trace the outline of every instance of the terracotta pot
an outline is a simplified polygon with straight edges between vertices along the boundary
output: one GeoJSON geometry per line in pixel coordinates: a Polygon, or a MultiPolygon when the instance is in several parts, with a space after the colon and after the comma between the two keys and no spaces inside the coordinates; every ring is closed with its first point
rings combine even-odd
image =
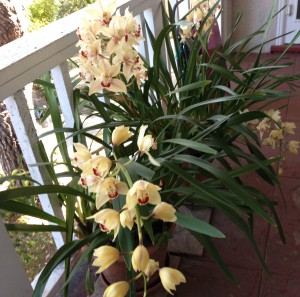
{"type": "MultiPolygon", "coordinates": [[[[113,283],[120,281],[126,280],[127,267],[122,256],[118,261],[109,267],[109,268],[102,272],[101,276],[101,280],[104,285],[107,286],[113,283]]],[[[149,254],[151,259],[153,259],[158,262],[160,267],[168,266],[168,245],[167,240],[164,245],[159,247],[156,245],[150,246],[148,249],[149,254]]],[[[149,293],[155,289],[159,289],[161,285],[158,270],[150,278],[147,284],[147,292],[149,293]]],[[[136,292],[137,290],[136,296],[143,296],[143,291],[144,287],[143,278],[136,281],[136,292]]]]}

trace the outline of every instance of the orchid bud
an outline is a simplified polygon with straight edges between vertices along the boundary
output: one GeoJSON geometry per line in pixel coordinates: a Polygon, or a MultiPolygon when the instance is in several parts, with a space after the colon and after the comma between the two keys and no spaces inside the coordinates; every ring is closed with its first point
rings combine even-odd
{"type": "Polygon", "coordinates": [[[132,255],[132,264],[134,271],[141,271],[145,272],[149,262],[149,254],[147,250],[143,245],[140,245],[136,247],[132,255]]]}
{"type": "Polygon", "coordinates": [[[112,133],[112,143],[114,146],[118,146],[127,141],[133,134],[133,133],[129,131],[129,127],[126,127],[123,125],[115,128],[112,133]]]}

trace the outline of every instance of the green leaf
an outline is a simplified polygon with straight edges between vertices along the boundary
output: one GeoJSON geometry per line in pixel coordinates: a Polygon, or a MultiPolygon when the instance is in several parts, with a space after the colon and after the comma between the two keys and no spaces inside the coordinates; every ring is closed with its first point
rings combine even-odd
{"type": "Polygon", "coordinates": [[[5,201],[11,200],[16,198],[20,198],[26,196],[36,195],[43,194],[58,193],[67,194],[75,196],[79,196],[89,201],[94,203],[94,201],[90,196],[83,193],[70,187],[57,185],[46,185],[44,186],[38,186],[19,188],[11,189],[3,191],[0,192],[0,202],[5,201]]]}
{"type": "Polygon", "coordinates": [[[2,201],[4,202],[0,202],[0,209],[13,212],[31,216],[37,218],[48,221],[52,223],[58,224],[60,226],[65,227],[65,222],[55,217],[36,207],[17,201],[2,201]]]}
{"type": "Polygon", "coordinates": [[[7,231],[11,231],[28,232],[65,232],[66,230],[66,228],[61,226],[49,225],[28,224],[5,224],[7,231]]]}
{"type": "Polygon", "coordinates": [[[77,251],[90,242],[96,237],[101,237],[103,243],[107,241],[109,237],[98,229],[93,233],[81,240],[74,241],[67,243],[61,247],[49,261],[48,263],[42,271],[40,275],[33,293],[32,297],[38,297],[42,296],[42,292],[43,292],[48,279],[55,268],[64,260],[72,255],[77,251]]]}
{"type": "Polygon", "coordinates": [[[171,95],[177,93],[184,92],[200,88],[205,86],[211,83],[211,81],[209,80],[204,80],[206,81],[201,81],[189,84],[182,87],[178,88],[171,92],[166,95],[171,95]]]}
{"type": "Polygon", "coordinates": [[[118,242],[120,246],[121,252],[125,252],[124,259],[128,270],[131,270],[131,254],[126,253],[134,250],[133,241],[133,235],[131,231],[127,228],[123,228],[121,225],[120,228],[118,235],[118,242]]]}
{"type": "Polygon", "coordinates": [[[227,188],[238,196],[242,198],[245,204],[254,212],[261,216],[264,220],[274,225],[274,221],[272,219],[261,206],[258,202],[254,200],[251,194],[244,189],[244,187],[239,184],[225,171],[212,165],[210,162],[188,155],[178,155],[173,158],[176,160],[193,164],[198,166],[202,169],[208,172],[214,176],[218,180],[222,181],[227,188]]]}
{"type": "Polygon", "coordinates": [[[134,161],[129,163],[128,168],[129,171],[132,171],[136,173],[140,176],[149,181],[151,181],[155,173],[154,171],[147,167],[137,162],[134,161]]]}
{"type": "Polygon", "coordinates": [[[178,144],[204,153],[212,154],[216,154],[218,152],[207,145],[194,141],[186,139],[169,139],[163,142],[178,144]]]}
{"type": "Polygon", "coordinates": [[[197,218],[190,216],[184,214],[177,211],[175,214],[177,218],[176,223],[177,224],[184,228],[188,229],[197,233],[204,234],[212,237],[221,238],[225,238],[225,235],[220,231],[216,228],[209,224],[197,218]]]}

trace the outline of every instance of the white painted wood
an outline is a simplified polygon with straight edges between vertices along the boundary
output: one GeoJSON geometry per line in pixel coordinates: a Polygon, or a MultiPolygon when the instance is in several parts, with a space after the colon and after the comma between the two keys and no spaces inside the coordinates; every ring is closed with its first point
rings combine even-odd
{"type": "Polygon", "coordinates": [[[0,52],[0,102],[22,88],[26,85],[54,67],[76,54],[78,50],[75,46],[78,40],[76,34],[76,30],[80,16],[83,11],[78,11],[43,28],[37,31],[32,32],[1,47],[0,52]]]}
{"type": "MultiPolygon", "coordinates": [[[[300,19],[297,15],[298,7],[300,5],[300,1],[298,0],[289,0],[288,3],[287,9],[285,11],[285,22],[286,28],[285,32],[294,32],[285,36],[284,42],[285,44],[289,44],[294,38],[296,34],[300,31],[300,19]]],[[[300,41],[300,37],[298,37],[294,43],[299,45],[300,41]]]]}
{"type": "MultiPolygon", "coordinates": [[[[145,29],[144,34],[145,42],[145,46],[147,50],[148,55],[147,58],[150,66],[152,67],[153,65],[153,60],[154,52],[152,47],[151,44],[149,35],[145,29]]],[[[155,34],[154,25],[155,19],[154,21],[152,9],[148,8],[150,9],[145,10],[143,16],[144,14],[144,19],[147,23],[152,33],[155,34]]]]}
{"type": "Polygon", "coordinates": [[[73,128],[74,124],[74,118],[73,95],[73,89],[69,73],[68,66],[66,61],[64,61],[58,66],[57,66],[51,70],[51,74],[55,85],[55,87],[60,105],[64,118],[65,123],[65,127],[73,128]]]}
{"type": "MultiPolygon", "coordinates": [[[[285,29],[285,13],[286,12],[282,11],[278,14],[277,19],[277,36],[281,36],[284,33],[285,29]]],[[[278,11],[286,5],[286,0],[279,0],[278,3],[278,11]]],[[[284,37],[281,37],[276,40],[276,45],[283,45],[284,43],[284,37]]]]}
{"type": "MultiPolygon", "coordinates": [[[[285,7],[279,14],[277,18],[277,36],[281,36],[282,34],[293,31],[296,31],[292,33],[281,37],[276,40],[276,45],[281,45],[290,43],[294,37],[297,32],[299,32],[300,26],[300,21],[296,16],[296,12],[298,1],[299,0],[279,0],[278,3],[278,11],[285,7]]],[[[300,43],[300,38],[298,38],[295,43],[298,44],[300,43]]]]}
{"type": "Polygon", "coordinates": [[[27,276],[11,241],[6,230],[1,217],[0,218],[0,260],[1,266],[0,289],[0,296],[7,297],[31,297],[33,292],[33,291],[27,276]]]}
{"type": "MultiPolygon", "coordinates": [[[[5,100],[4,101],[8,111],[18,140],[32,178],[42,184],[53,184],[44,166],[30,166],[30,165],[42,162],[37,145],[38,139],[34,125],[29,111],[26,105],[26,99],[23,91],[19,91],[5,100]]],[[[63,214],[60,205],[53,195],[48,195],[44,194],[39,196],[39,198],[43,208],[43,210],[59,218],[63,219],[63,214]]],[[[57,247],[61,247],[64,243],[64,241],[61,233],[57,232],[53,232],[53,237],[57,247]]]]}

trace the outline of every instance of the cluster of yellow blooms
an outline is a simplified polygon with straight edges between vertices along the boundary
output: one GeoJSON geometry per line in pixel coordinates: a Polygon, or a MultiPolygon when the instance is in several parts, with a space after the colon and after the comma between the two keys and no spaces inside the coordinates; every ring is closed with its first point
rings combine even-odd
{"type": "MultiPolygon", "coordinates": [[[[160,187],[144,180],[139,180],[133,183],[126,169],[126,164],[121,164],[113,153],[114,161],[105,156],[93,156],[87,147],[79,143],[74,144],[76,150],[74,157],[75,164],[82,170],[80,183],[83,187],[87,187],[91,193],[95,193],[96,207],[99,211],[89,218],[95,220],[99,225],[103,232],[113,232],[115,241],[118,234],[121,224],[123,228],[132,229],[135,223],[137,226],[139,237],[139,244],[134,250],[132,254],[132,266],[135,272],[140,273],[132,281],[136,280],[139,276],[148,279],[153,275],[155,271],[159,270],[159,275],[163,286],[170,294],[180,282],[185,282],[185,277],[181,272],[173,268],[165,267],[160,268],[159,263],[149,257],[148,251],[143,244],[142,231],[143,221],[152,218],[161,220],[165,222],[175,222],[177,218],[175,214],[176,210],[172,205],[161,201],[160,191],[160,187]],[[110,202],[120,196],[118,195],[126,195],[126,203],[120,212],[110,207],[110,202]],[[141,216],[139,210],[139,206],[148,204],[155,205],[147,217],[141,216]],[[121,170],[126,177],[126,182],[121,181],[117,178],[121,170]]],[[[94,255],[96,258],[93,265],[100,267],[98,273],[102,272],[118,260],[123,255],[117,248],[110,246],[101,246],[95,250],[94,255]]],[[[154,139],[151,135],[145,135],[148,126],[141,126],[137,140],[138,150],[134,155],[132,160],[139,155],[146,154],[151,162],[158,166],[160,165],[151,155],[149,151],[156,146],[154,139]]],[[[128,127],[122,126],[117,126],[112,133],[112,143],[113,149],[124,143],[129,141],[133,134],[128,127]]],[[[130,281],[122,281],[110,285],[106,290],[104,294],[105,297],[112,297],[116,296],[121,297],[126,295],[129,289],[129,285],[130,281]]]]}
{"type": "MultiPolygon", "coordinates": [[[[269,109],[271,110],[265,111],[265,112],[268,117],[262,119],[261,121],[253,123],[251,124],[257,124],[256,128],[259,132],[263,144],[271,147],[272,149],[279,148],[281,155],[284,155],[284,151],[287,150],[293,154],[297,154],[298,152],[300,142],[295,140],[291,140],[287,142],[287,149],[286,146],[285,137],[289,134],[295,134],[294,130],[296,129],[295,123],[291,122],[283,122],[281,118],[280,110],[269,109]],[[267,134],[267,137],[264,135],[267,134]]],[[[279,174],[282,175],[282,168],[280,162],[279,170],[279,174]]]]}
{"type": "Polygon", "coordinates": [[[193,38],[197,33],[199,29],[202,23],[202,33],[206,32],[211,26],[215,21],[215,16],[218,10],[221,8],[220,5],[216,5],[217,0],[209,0],[205,1],[201,0],[191,0],[191,9],[194,9],[187,16],[186,19],[187,23],[180,26],[180,30],[181,42],[185,42],[186,39],[193,38]],[[205,22],[202,21],[206,18],[205,22]],[[196,7],[195,9],[192,8],[196,7]]]}
{"type": "MultiPolygon", "coordinates": [[[[268,117],[265,118],[259,122],[256,128],[260,133],[260,137],[263,141],[263,144],[271,147],[274,149],[277,147],[281,148],[284,137],[288,134],[295,134],[294,130],[296,129],[295,123],[291,122],[282,122],[280,112],[281,111],[271,109],[265,112],[268,117]],[[265,133],[268,133],[268,137],[264,137],[265,133]]],[[[299,146],[299,141],[292,140],[288,142],[288,150],[292,153],[297,154],[299,146]]]]}
{"type": "Polygon", "coordinates": [[[140,41],[145,39],[141,36],[141,27],[130,12],[126,9],[124,16],[121,16],[119,10],[116,12],[116,0],[109,1],[105,0],[95,0],[97,1],[86,8],[86,14],[82,20],[77,32],[79,40],[77,44],[80,48],[80,75],[85,81],[90,82],[89,94],[97,93],[104,89],[114,92],[121,92],[126,93],[127,89],[127,84],[131,84],[134,79],[137,83],[139,88],[143,80],[147,79],[146,69],[141,58],[138,53],[133,47],[138,45],[140,41]]]}

